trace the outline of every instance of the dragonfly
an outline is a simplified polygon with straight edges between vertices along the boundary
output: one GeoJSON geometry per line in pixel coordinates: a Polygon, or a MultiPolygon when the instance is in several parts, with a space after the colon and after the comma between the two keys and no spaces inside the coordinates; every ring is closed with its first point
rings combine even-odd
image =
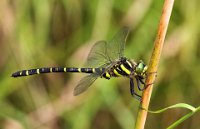
{"type": "Polygon", "coordinates": [[[139,91],[143,91],[146,87],[144,81],[146,79],[147,75],[147,70],[148,66],[142,61],[135,62],[134,60],[129,59],[124,56],[125,45],[129,32],[129,28],[127,27],[123,27],[120,31],[115,34],[111,41],[108,42],[104,40],[99,41],[94,44],[91,49],[87,58],[85,65],[86,66],[82,68],[70,67],[45,67],[33,69],[24,70],[18,71],[12,74],[11,76],[16,78],[17,77],[27,76],[32,75],[46,73],[72,72],[72,73],[76,72],[81,73],[86,73],[88,74],[79,81],[73,92],[74,96],[79,95],[84,92],[94,83],[96,79],[101,78],[110,79],[116,77],[125,77],[129,79],[130,79],[130,92],[132,96],[140,100],[141,100],[141,96],[137,93],[136,92],[134,87],[136,82],[139,91]]]}

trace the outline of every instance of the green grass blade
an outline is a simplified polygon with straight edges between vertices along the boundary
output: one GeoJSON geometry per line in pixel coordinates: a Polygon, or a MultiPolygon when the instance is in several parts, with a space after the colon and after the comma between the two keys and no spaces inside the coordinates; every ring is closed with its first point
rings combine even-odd
{"type": "MultiPolygon", "coordinates": [[[[179,103],[174,105],[158,110],[154,111],[148,110],[149,113],[161,113],[169,109],[176,108],[185,108],[191,110],[193,112],[195,112],[196,108],[188,104],[184,103],[179,103]]],[[[145,108],[144,110],[146,110],[145,108]]]]}
{"type": "Polygon", "coordinates": [[[196,113],[196,112],[200,111],[200,105],[198,108],[194,108],[196,109],[191,112],[185,115],[179,119],[167,128],[168,129],[172,129],[176,127],[177,126],[190,117],[196,113]]]}
{"type": "Polygon", "coordinates": [[[197,112],[200,111],[200,106],[196,108],[188,104],[184,103],[177,103],[179,104],[175,104],[171,106],[158,110],[155,111],[147,110],[143,108],[145,110],[149,112],[150,113],[161,113],[169,109],[178,108],[183,108],[191,110],[192,111],[182,117],[176,121],[166,129],[170,129],[174,128],[180,124],[187,119],[193,115],[197,112]]]}

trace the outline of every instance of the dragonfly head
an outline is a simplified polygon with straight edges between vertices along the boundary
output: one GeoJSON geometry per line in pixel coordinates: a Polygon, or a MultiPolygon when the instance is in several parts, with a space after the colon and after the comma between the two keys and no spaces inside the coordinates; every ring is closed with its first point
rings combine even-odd
{"type": "Polygon", "coordinates": [[[144,62],[140,60],[139,64],[138,62],[135,68],[135,73],[140,76],[145,77],[146,75],[146,73],[148,66],[144,64],[144,62]]]}

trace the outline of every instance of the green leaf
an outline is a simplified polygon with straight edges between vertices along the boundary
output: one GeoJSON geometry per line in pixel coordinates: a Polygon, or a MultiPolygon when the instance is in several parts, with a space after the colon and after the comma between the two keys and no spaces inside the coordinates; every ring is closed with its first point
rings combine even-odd
{"type": "Polygon", "coordinates": [[[196,112],[200,111],[200,105],[197,109],[196,107],[195,110],[191,112],[190,112],[179,119],[168,127],[167,129],[173,129],[174,128],[187,119],[196,113],[196,112]]]}
{"type": "Polygon", "coordinates": [[[200,111],[200,106],[196,108],[188,104],[184,103],[179,103],[159,110],[153,111],[142,108],[143,109],[150,113],[161,113],[169,109],[176,108],[185,108],[191,110],[191,112],[190,112],[179,119],[169,126],[167,129],[172,129],[176,127],[177,126],[190,117],[197,112],[200,111]]]}
{"type": "Polygon", "coordinates": [[[184,103],[180,103],[173,105],[159,110],[153,111],[144,109],[143,107],[143,109],[149,112],[150,113],[161,113],[169,109],[176,108],[185,108],[191,110],[193,113],[196,109],[196,108],[188,104],[184,103]]]}

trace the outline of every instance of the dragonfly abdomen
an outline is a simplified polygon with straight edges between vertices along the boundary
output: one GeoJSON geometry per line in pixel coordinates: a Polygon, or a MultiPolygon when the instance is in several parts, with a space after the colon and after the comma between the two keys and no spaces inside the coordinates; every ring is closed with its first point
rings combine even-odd
{"type": "Polygon", "coordinates": [[[12,74],[12,78],[13,77],[28,76],[31,75],[45,73],[60,72],[65,72],[65,68],[59,67],[48,67],[46,68],[42,68],[32,69],[19,71],[12,74]]]}
{"type": "Polygon", "coordinates": [[[105,69],[95,68],[76,68],[60,67],[48,67],[46,68],[39,68],[35,69],[23,70],[16,72],[12,74],[12,77],[16,77],[27,76],[36,74],[49,73],[62,72],[60,73],[65,72],[73,72],[88,73],[98,73],[98,74],[102,72],[105,69]]]}

